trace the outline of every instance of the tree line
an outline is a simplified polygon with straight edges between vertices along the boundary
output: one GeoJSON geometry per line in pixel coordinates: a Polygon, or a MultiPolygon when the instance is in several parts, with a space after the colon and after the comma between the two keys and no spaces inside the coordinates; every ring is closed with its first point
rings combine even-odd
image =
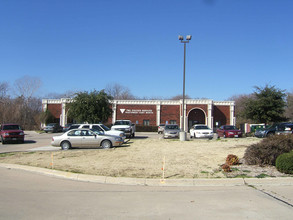
{"type": "MultiPolygon", "coordinates": [[[[0,82],[0,123],[18,123],[26,129],[38,129],[41,123],[53,122],[53,118],[50,112],[42,112],[42,106],[41,102],[42,98],[37,96],[36,91],[41,87],[41,80],[35,77],[25,76],[15,81],[13,88],[14,97],[12,93],[10,85],[6,82],[0,82]]],[[[255,86],[255,90],[252,94],[244,95],[235,95],[229,98],[229,100],[235,101],[235,112],[237,120],[237,125],[245,123],[263,123],[267,124],[284,121],[293,121],[293,92],[289,93],[274,86],[267,85],[264,87],[255,86]]],[[[133,95],[128,88],[118,84],[112,84],[107,86],[104,90],[88,92],[78,92],[68,91],[63,94],[50,94],[45,98],[72,98],[75,100],[70,107],[71,111],[69,112],[70,116],[78,121],[99,122],[105,121],[111,114],[111,110],[109,107],[109,100],[114,99],[122,100],[139,99],[164,99],[160,97],[146,98],[138,98],[133,95]]],[[[181,94],[170,98],[173,99],[182,99],[181,94]]],[[[190,98],[187,94],[186,98],[190,98]]]]}

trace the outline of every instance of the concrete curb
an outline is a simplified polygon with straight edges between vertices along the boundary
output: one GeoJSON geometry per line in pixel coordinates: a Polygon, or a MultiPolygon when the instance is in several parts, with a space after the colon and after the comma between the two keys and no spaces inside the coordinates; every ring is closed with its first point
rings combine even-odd
{"type": "Polygon", "coordinates": [[[11,169],[15,169],[28,171],[50,176],[80,181],[97,183],[108,184],[131,185],[156,186],[240,186],[247,185],[258,186],[262,185],[264,186],[269,185],[292,186],[293,184],[293,177],[267,178],[242,178],[220,179],[167,179],[163,180],[157,179],[132,178],[122,177],[112,177],[91,175],[74,173],[44,168],[35,167],[15,164],[8,164],[0,163],[0,167],[11,169]]]}

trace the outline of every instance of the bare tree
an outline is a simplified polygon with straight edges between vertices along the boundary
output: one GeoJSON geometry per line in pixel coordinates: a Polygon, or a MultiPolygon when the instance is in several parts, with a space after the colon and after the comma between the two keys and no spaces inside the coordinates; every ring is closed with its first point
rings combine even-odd
{"type": "Polygon", "coordinates": [[[244,114],[245,106],[248,99],[253,97],[253,94],[245,95],[247,94],[242,94],[238,95],[235,95],[229,98],[228,100],[235,101],[235,114],[237,119],[236,121],[238,128],[240,124],[243,124],[250,121],[248,119],[247,120],[244,114]]]}
{"type": "Polygon", "coordinates": [[[34,77],[28,76],[26,75],[16,80],[14,84],[15,86],[16,94],[25,98],[26,99],[28,99],[32,97],[40,87],[42,83],[41,81],[38,77],[34,77]]]}
{"type": "Polygon", "coordinates": [[[40,87],[41,85],[41,81],[38,77],[24,76],[24,77],[17,79],[14,84],[15,92],[17,94],[17,98],[14,101],[14,113],[15,121],[16,121],[26,128],[31,128],[33,124],[34,125],[39,122],[35,121],[37,120],[35,116],[40,112],[40,107],[38,108],[37,106],[41,106],[41,102],[39,98],[34,98],[34,95],[40,87]]]}
{"type": "Polygon", "coordinates": [[[114,99],[121,100],[127,100],[136,99],[134,95],[132,95],[132,94],[128,88],[119,84],[115,83],[117,84],[108,84],[105,89],[105,92],[109,95],[113,97],[114,99]]]}
{"type": "MultiPolygon", "coordinates": [[[[171,100],[178,100],[183,99],[183,95],[181,94],[171,97],[171,100]]],[[[189,95],[185,95],[185,99],[191,99],[191,97],[189,95]]]]}
{"type": "Polygon", "coordinates": [[[63,93],[50,93],[45,96],[47,98],[55,99],[66,98],[74,98],[77,93],[79,93],[79,91],[69,91],[71,90],[67,91],[63,93]]]}
{"type": "Polygon", "coordinates": [[[8,94],[9,86],[7,82],[1,82],[0,85],[0,99],[7,98],[8,94]]]}

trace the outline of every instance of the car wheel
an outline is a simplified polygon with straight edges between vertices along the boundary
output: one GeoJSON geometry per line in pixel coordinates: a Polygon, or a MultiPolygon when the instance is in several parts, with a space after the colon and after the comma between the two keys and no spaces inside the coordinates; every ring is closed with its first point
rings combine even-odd
{"type": "Polygon", "coordinates": [[[72,147],[71,146],[70,142],[66,141],[63,141],[61,144],[62,151],[63,150],[68,150],[72,147]]]}
{"type": "Polygon", "coordinates": [[[112,147],[112,145],[111,141],[107,140],[104,140],[101,144],[102,148],[104,149],[108,149],[112,147]]]}
{"type": "Polygon", "coordinates": [[[4,146],[5,142],[2,136],[1,137],[1,141],[4,146]]]}

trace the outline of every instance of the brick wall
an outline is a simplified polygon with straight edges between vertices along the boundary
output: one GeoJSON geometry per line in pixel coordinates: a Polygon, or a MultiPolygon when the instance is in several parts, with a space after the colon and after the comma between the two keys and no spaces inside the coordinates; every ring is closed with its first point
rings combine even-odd
{"type": "Polygon", "coordinates": [[[208,114],[208,106],[206,105],[187,105],[186,108],[187,115],[189,111],[195,108],[198,108],[203,110],[206,114],[207,116],[208,114]]]}
{"type": "Polygon", "coordinates": [[[213,110],[214,120],[214,127],[216,124],[216,122],[220,122],[219,126],[220,125],[223,125],[230,124],[230,106],[214,106],[213,110]]]}
{"type": "Polygon", "coordinates": [[[134,123],[136,124],[143,125],[143,120],[149,120],[150,126],[156,126],[156,105],[122,105],[118,104],[116,107],[116,119],[119,120],[125,119],[130,120],[134,123]]]}
{"type": "Polygon", "coordinates": [[[180,124],[180,105],[161,105],[161,119],[160,123],[166,123],[167,120],[168,122],[169,124],[171,120],[175,120],[178,125],[180,124]]]}
{"type": "MultiPolygon", "coordinates": [[[[133,105],[125,104],[117,104],[116,109],[116,120],[126,119],[130,120],[135,123],[142,125],[144,120],[149,120],[150,126],[157,126],[157,109],[156,104],[131,104],[133,105]]],[[[181,105],[160,105],[160,123],[166,123],[167,120],[169,124],[171,120],[175,121],[179,126],[180,122],[180,113],[181,105]]],[[[214,105],[212,110],[214,126],[215,126],[217,121],[221,125],[230,124],[230,105],[214,105]]],[[[186,111],[187,115],[191,110],[196,109],[198,112],[193,115],[193,117],[191,113],[189,120],[204,122],[204,111],[207,117],[208,113],[208,104],[188,104],[186,107],[186,111]],[[198,113],[198,116],[195,115],[198,113]],[[196,117],[200,116],[200,118],[196,117]]],[[[59,119],[62,112],[62,104],[48,104],[47,108],[53,115],[57,119],[59,119]]],[[[109,118],[105,124],[112,124],[112,117],[109,118]]],[[[68,109],[66,105],[66,113],[68,109]]]]}
{"type": "Polygon", "coordinates": [[[60,104],[49,104],[48,103],[47,108],[55,118],[60,119],[60,116],[62,112],[62,105],[60,104]]]}

